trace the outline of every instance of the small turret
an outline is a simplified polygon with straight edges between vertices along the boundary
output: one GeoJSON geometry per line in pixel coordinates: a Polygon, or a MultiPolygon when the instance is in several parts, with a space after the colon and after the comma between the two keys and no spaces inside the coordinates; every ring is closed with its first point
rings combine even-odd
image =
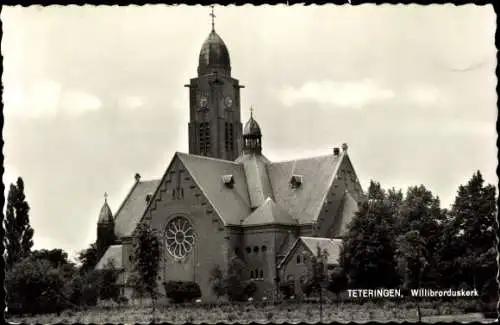
{"type": "Polygon", "coordinates": [[[243,134],[243,154],[261,154],[262,150],[262,142],[261,144],[262,136],[260,127],[257,122],[253,117],[253,108],[251,108],[251,113],[250,118],[244,127],[243,134]]]}
{"type": "Polygon", "coordinates": [[[107,248],[115,242],[114,225],[114,220],[112,212],[107,202],[107,192],[103,195],[105,199],[100,211],[97,226],[97,237],[96,244],[98,252],[99,258],[103,255],[107,248]]]}
{"type": "Polygon", "coordinates": [[[104,194],[105,200],[103,205],[101,208],[99,216],[98,223],[112,223],[114,222],[113,215],[109,206],[107,202],[107,193],[104,194]]]}

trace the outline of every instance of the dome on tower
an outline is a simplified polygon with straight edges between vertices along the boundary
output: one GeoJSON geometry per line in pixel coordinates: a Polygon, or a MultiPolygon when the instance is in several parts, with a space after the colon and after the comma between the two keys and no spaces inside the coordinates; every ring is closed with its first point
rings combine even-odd
{"type": "Polygon", "coordinates": [[[250,119],[247,122],[244,127],[243,134],[245,136],[261,136],[261,130],[259,125],[252,115],[251,115],[250,119]]]}
{"type": "Polygon", "coordinates": [[[198,71],[199,75],[209,74],[215,72],[228,75],[230,74],[230,61],[229,52],[224,42],[218,34],[213,29],[203,44],[199,56],[199,62],[198,71]]]}
{"type": "Polygon", "coordinates": [[[107,195],[105,195],[105,201],[102,207],[101,208],[98,221],[100,223],[104,223],[113,222],[113,215],[109,206],[107,203],[107,195]]]}

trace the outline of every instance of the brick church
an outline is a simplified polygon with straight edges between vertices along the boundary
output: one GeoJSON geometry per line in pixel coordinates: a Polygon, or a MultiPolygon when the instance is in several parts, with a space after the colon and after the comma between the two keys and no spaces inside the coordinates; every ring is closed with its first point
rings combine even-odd
{"type": "Polygon", "coordinates": [[[348,155],[348,147],[345,143],[326,155],[272,163],[263,153],[264,143],[263,133],[252,113],[243,128],[240,118],[240,83],[232,75],[228,48],[213,27],[202,46],[199,55],[198,75],[188,83],[190,100],[189,145],[189,153],[175,153],[163,174],[158,179],[144,180],[136,173],[133,185],[114,215],[105,200],[100,213],[97,228],[97,245],[105,252],[96,267],[103,268],[111,261],[121,272],[119,280],[127,296],[132,293],[126,286],[131,270],[134,232],[139,222],[147,222],[160,233],[163,247],[158,280],[159,290],[163,290],[162,282],[172,280],[197,282],[202,290],[202,300],[213,299],[210,282],[210,270],[217,266],[226,271],[230,259],[238,257],[246,264],[247,272],[244,276],[255,281],[257,288],[256,298],[267,296],[270,300],[277,293],[277,278],[295,281],[298,289],[305,276],[305,260],[318,246],[327,251],[329,264],[337,264],[342,235],[364,197],[362,189],[348,155]]]}

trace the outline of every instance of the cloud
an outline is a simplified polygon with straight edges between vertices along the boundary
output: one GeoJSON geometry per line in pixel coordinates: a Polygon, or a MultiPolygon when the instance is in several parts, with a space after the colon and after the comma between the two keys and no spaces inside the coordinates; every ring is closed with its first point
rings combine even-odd
{"type": "Polygon", "coordinates": [[[46,79],[38,80],[26,89],[19,84],[9,82],[5,82],[5,89],[3,97],[6,116],[15,116],[35,118],[49,116],[53,116],[60,112],[72,114],[79,114],[85,111],[99,109],[101,106],[101,101],[95,96],[79,90],[64,90],[60,84],[52,80],[46,79]]]}
{"type": "Polygon", "coordinates": [[[61,97],[60,106],[65,113],[73,114],[77,115],[83,112],[91,110],[95,110],[101,108],[101,101],[95,96],[84,92],[78,91],[70,91],[62,94],[61,97]]]}
{"type": "Polygon", "coordinates": [[[144,106],[144,102],[142,98],[138,96],[126,96],[122,101],[123,104],[126,108],[131,109],[135,109],[144,106]]]}
{"type": "Polygon", "coordinates": [[[290,86],[283,88],[279,93],[280,98],[283,103],[289,107],[301,102],[317,102],[323,104],[330,104],[342,107],[353,108],[360,108],[374,102],[389,100],[395,96],[394,91],[390,89],[385,88],[373,80],[368,79],[357,81],[352,81],[340,82],[331,80],[313,81],[306,82],[299,88],[290,87],[290,86]]]}
{"type": "Polygon", "coordinates": [[[26,91],[20,85],[7,82],[5,82],[5,89],[3,101],[4,101],[5,113],[7,115],[34,117],[39,117],[45,115],[50,115],[55,114],[59,103],[61,89],[61,85],[51,80],[40,80],[36,82],[26,91]]]}
{"type": "Polygon", "coordinates": [[[429,85],[417,85],[410,87],[407,91],[408,98],[414,102],[422,106],[427,106],[432,105],[436,103],[441,99],[442,95],[440,91],[437,87],[429,85]]]}

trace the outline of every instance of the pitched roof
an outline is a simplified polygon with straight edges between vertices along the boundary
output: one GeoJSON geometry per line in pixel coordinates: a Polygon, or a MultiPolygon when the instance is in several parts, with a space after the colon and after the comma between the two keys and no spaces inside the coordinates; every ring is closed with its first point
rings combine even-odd
{"type": "MultiPolygon", "coordinates": [[[[172,161],[179,159],[225,224],[240,225],[249,225],[298,222],[302,224],[313,223],[319,215],[327,194],[331,186],[343,157],[348,157],[345,153],[338,155],[329,155],[282,162],[272,163],[262,155],[242,155],[235,162],[196,155],[176,152],[172,161]],[[230,188],[224,184],[223,176],[232,175],[234,182],[230,188]],[[301,181],[299,186],[291,186],[292,176],[300,176],[301,181]]],[[[156,192],[161,180],[139,181],[135,184],[117,212],[115,219],[115,232],[118,237],[131,236],[138,223],[147,210],[146,196],[156,192]]]]}
{"type": "Polygon", "coordinates": [[[242,225],[253,225],[276,224],[297,224],[297,220],[292,217],[286,210],[275,203],[272,199],[268,197],[262,205],[254,211],[243,221],[242,225]]]}
{"type": "Polygon", "coordinates": [[[284,162],[273,163],[268,166],[269,175],[276,203],[286,208],[291,215],[299,219],[299,223],[309,223],[314,221],[319,214],[327,194],[331,186],[339,166],[345,154],[337,156],[331,155],[315,157],[284,162]],[[303,180],[300,186],[296,188],[290,187],[290,180],[293,175],[301,175],[303,180]]]}
{"type": "Polygon", "coordinates": [[[222,219],[225,224],[238,224],[251,213],[249,198],[247,181],[243,165],[235,162],[195,155],[176,152],[176,154],[208,200],[222,219]],[[234,182],[233,187],[229,188],[224,185],[222,178],[223,175],[232,175],[234,182]]]}
{"type": "Polygon", "coordinates": [[[328,264],[334,264],[338,263],[340,255],[342,244],[342,239],[336,239],[313,237],[299,237],[300,239],[311,252],[315,256],[317,256],[317,247],[319,246],[321,252],[326,251],[328,255],[327,262],[328,260],[328,264]]]}
{"type": "Polygon", "coordinates": [[[117,237],[126,237],[131,235],[140,220],[146,207],[146,196],[155,192],[160,183],[160,180],[149,180],[147,181],[137,181],[132,188],[120,207],[115,217],[115,233],[117,237]]]}
{"type": "Polygon", "coordinates": [[[113,245],[109,246],[105,253],[99,261],[96,266],[95,269],[100,270],[105,269],[108,265],[108,263],[112,263],[115,268],[117,269],[121,269],[124,267],[123,264],[122,256],[123,252],[122,249],[122,245],[113,245]]]}
{"type": "Polygon", "coordinates": [[[256,208],[264,204],[267,197],[273,198],[272,186],[271,184],[267,167],[270,163],[264,155],[246,154],[238,158],[237,161],[243,165],[245,176],[248,186],[248,190],[250,201],[251,208],[256,208]]]}
{"type": "Polygon", "coordinates": [[[301,236],[296,240],[280,263],[278,267],[279,268],[286,264],[289,259],[295,251],[300,244],[302,244],[315,256],[317,256],[317,247],[320,247],[321,252],[326,251],[328,256],[327,257],[327,264],[338,264],[342,245],[342,239],[337,239],[317,237],[309,237],[301,236]]]}

